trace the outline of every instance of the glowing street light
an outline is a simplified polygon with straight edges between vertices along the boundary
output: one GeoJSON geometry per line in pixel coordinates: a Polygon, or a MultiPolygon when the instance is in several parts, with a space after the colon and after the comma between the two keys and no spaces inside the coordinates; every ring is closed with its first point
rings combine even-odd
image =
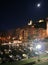
{"type": "Polygon", "coordinates": [[[29,21],[28,25],[32,25],[32,20],[30,20],[30,23],[29,21]]]}
{"type": "Polygon", "coordinates": [[[39,23],[44,22],[43,18],[42,20],[39,20],[39,23]]]}
{"type": "Polygon", "coordinates": [[[36,48],[38,52],[38,61],[40,61],[40,54],[39,56],[40,52],[39,54],[41,47],[41,45],[37,45],[36,48]]]}
{"type": "Polygon", "coordinates": [[[37,45],[36,48],[36,49],[40,50],[41,49],[41,45],[37,45]]]}

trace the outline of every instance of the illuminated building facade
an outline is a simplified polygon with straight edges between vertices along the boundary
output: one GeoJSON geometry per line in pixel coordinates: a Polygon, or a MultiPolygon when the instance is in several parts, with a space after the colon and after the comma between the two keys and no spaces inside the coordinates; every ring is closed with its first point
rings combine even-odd
{"type": "MultiPolygon", "coordinates": [[[[32,24],[32,22],[31,20],[29,24],[28,22],[28,25],[21,28],[17,28],[16,30],[9,31],[9,34],[8,32],[6,37],[0,37],[0,41],[2,39],[3,42],[3,39],[9,41],[7,42],[11,42],[12,39],[12,41],[16,40],[14,41],[18,40],[23,42],[22,43],[26,42],[30,40],[37,39],[35,38],[43,39],[47,37],[48,37],[48,20],[45,21],[46,23],[47,28],[46,29],[42,28],[36,28],[35,25],[37,24],[32,24]]],[[[45,20],[41,20],[40,19],[39,24],[44,21],[45,20]]]]}

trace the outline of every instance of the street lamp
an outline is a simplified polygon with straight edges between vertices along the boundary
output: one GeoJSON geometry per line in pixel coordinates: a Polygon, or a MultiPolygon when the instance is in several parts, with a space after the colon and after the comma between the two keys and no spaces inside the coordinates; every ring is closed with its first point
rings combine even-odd
{"type": "Polygon", "coordinates": [[[37,45],[36,48],[36,49],[40,50],[41,49],[41,45],[37,45]]]}
{"type": "Polygon", "coordinates": [[[41,45],[37,45],[36,48],[36,49],[38,52],[38,61],[40,61],[40,55],[41,45]]]}

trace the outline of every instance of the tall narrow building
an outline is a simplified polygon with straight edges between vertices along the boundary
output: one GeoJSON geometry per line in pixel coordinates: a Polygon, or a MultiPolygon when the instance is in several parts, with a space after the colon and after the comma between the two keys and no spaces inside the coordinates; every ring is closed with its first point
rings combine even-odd
{"type": "Polygon", "coordinates": [[[48,36],[48,20],[47,22],[47,38],[48,36]]]}
{"type": "Polygon", "coordinates": [[[46,25],[47,27],[46,28],[47,36],[48,38],[48,17],[47,19],[46,23],[47,21],[46,25]]]}

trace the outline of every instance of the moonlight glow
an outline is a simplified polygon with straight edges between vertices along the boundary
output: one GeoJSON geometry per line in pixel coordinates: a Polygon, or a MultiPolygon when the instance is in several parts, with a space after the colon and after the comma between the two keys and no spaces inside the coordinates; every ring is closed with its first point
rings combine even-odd
{"type": "Polygon", "coordinates": [[[40,7],[41,4],[39,3],[38,2],[37,7],[40,7]]]}

